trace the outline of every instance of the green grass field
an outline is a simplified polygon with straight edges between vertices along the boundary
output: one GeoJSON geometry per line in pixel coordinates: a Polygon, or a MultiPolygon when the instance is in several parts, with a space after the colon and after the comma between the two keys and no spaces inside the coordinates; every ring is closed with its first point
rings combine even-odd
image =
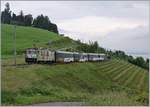
{"type": "MultiPolygon", "coordinates": [[[[33,46],[33,44],[36,44],[38,46],[44,46],[45,48],[46,44],[46,43],[51,42],[55,40],[61,39],[61,36],[58,36],[57,34],[50,32],[46,30],[39,29],[31,27],[27,27],[17,26],[16,29],[16,43],[17,53],[19,54],[23,53],[26,48],[34,47],[33,46]]],[[[8,53],[8,55],[12,54],[13,48],[13,39],[14,29],[13,27],[15,26],[10,25],[2,24],[1,29],[2,27],[2,34],[1,38],[2,42],[2,55],[7,55],[8,53]]]]}
{"type": "MultiPolygon", "coordinates": [[[[78,44],[76,42],[69,38],[60,36],[52,32],[50,32],[46,30],[30,27],[17,26],[16,29],[16,45],[17,53],[18,55],[22,55],[24,52],[26,48],[30,48],[35,46],[38,47],[46,47],[52,49],[62,49],[75,48],[78,44]]],[[[2,34],[1,38],[2,42],[2,57],[5,58],[11,56],[13,53],[13,42],[14,26],[12,25],[2,24],[1,29],[2,27],[2,34]]]]}
{"type": "Polygon", "coordinates": [[[29,27],[25,27],[17,26],[17,53],[20,55],[17,55],[17,66],[13,66],[12,51],[12,33],[13,25],[2,25],[2,70],[1,74],[2,84],[2,105],[28,105],[36,103],[48,102],[65,101],[81,101],[86,102],[87,105],[112,105],[114,106],[119,105],[124,106],[133,105],[148,105],[148,88],[149,88],[148,84],[149,76],[147,71],[139,67],[121,60],[113,59],[103,62],[97,62],[75,63],[65,64],[47,65],[37,64],[27,65],[24,60],[23,50],[27,48],[32,46],[34,42],[32,41],[38,41],[36,46],[43,46],[48,47],[52,49],[67,48],[73,48],[78,45],[76,42],[70,39],[62,37],[48,31],[29,27]],[[52,42],[50,46],[46,44],[50,41],[52,42]]]}
{"type": "MultiPolygon", "coordinates": [[[[23,59],[19,58],[17,67],[10,65],[6,66],[2,65],[2,104],[7,105],[26,105],[34,103],[48,102],[57,101],[83,101],[87,103],[87,105],[148,105],[148,71],[123,61],[113,59],[109,61],[97,63],[89,63],[91,62],[83,63],[60,64],[54,65],[43,65],[37,64],[29,65],[25,65],[23,59]]],[[[5,64],[7,61],[5,59],[5,64]]]]}

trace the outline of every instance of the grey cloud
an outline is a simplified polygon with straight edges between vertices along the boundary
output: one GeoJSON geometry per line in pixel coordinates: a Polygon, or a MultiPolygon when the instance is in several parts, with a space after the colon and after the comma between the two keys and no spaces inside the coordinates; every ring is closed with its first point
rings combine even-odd
{"type": "MultiPolygon", "coordinates": [[[[111,1],[107,2],[103,1],[64,1],[12,1],[10,2],[9,0],[12,10],[13,10],[18,13],[19,13],[20,10],[24,10],[25,13],[32,13],[34,17],[37,15],[42,13],[48,15],[50,18],[56,22],[61,20],[68,19],[77,18],[85,16],[90,16],[94,15],[101,16],[112,17],[129,18],[142,20],[144,18],[148,18],[148,14],[147,13],[149,9],[148,8],[147,2],[143,2],[133,1],[132,2],[126,1],[111,1]]],[[[4,4],[7,3],[3,1],[2,4],[2,9],[4,9],[4,4]]]]}
{"type": "Polygon", "coordinates": [[[124,29],[120,30],[120,29],[116,31],[112,32],[109,33],[108,36],[107,36],[100,41],[98,42],[100,42],[102,46],[113,49],[118,49],[123,50],[127,52],[140,52],[149,53],[149,47],[150,43],[149,45],[150,38],[149,33],[147,29],[147,27],[136,27],[138,28],[130,29],[124,29]]]}
{"type": "MultiPolygon", "coordinates": [[[[18,14],[20,10],[23,10],[25,14],[31,13],[34,17],[42,13],[49,16],[52,22],[56,23],[56,24],[64,20],[76,19],[81,17],[90,16],[110,17],[117,18],[122,18],[130,20],[139,20],[145,23],[148,23],[149,17],[149,8],[148,1],[97,1],[46,1],[9,1],[12,11],[18,14]]],[[[103,38],[101,38],[97,35],[93,35],[93,38],[88,38],[86,39],[98,40],[101,45],[102,46],[108,48],[116,49],[120,49],[125,51],[144,52],[148,52],[149,48],[149,35],[147,31],[148,27],[145,27],[141,26],[143,27],[139,27],[132,29],[119,29],[116,31],[111,32],[106,36],[103,38]]],[[[64,33],[72,35],[75,37],[78,35],[77,37],[81,37],[84,41],[84,37],[83,39],[82,36],[86,36],[87,35],[76,32],[70,32],[65,30],[59,29],[61,33],[64,33]]],[[[1,7],[2,11],[4,8],[4,4],[8,1],[1,1],[1,7]]]]}

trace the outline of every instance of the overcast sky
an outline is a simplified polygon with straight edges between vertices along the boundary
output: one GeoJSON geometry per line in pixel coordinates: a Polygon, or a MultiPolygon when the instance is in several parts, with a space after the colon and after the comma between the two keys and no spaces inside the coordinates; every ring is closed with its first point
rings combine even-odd
{"type": "MultiPolygon", "coordinates": [[[[19,14],[20,10],[23,10],[24,14],[28,14],[30,13],[35,17],[40,14],[48,15],[51,21],[52,22],[57,24],[59,29],[59,32],[64,34],[74,39],[79,39],[83,41],[84,42],[88,42],[89,40],[96,41],[103,47],[109,49],[117,49],[122,50],[126,52],[131,52],[148,53],[149,51],[150,42],[149,27],[149,5],[148,1],[69,1],[14,1],[8,1],[10,3],[10,7],[11,9],[14,13],[19,14]]],[[[1,3],[1,10],[3,10],[7,1],[3,1],[1,3]]]]}

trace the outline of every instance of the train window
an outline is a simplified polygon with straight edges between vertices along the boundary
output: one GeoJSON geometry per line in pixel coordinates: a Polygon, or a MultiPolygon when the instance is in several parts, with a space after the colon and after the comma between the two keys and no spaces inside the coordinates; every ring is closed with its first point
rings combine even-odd
{"type": "Polygon", "coordinates": [[[74,54],[75,59],[76,58],[80,58],[82,56],[79,54],[74,54]]]}
{"type": "Polygon", "coordinates": [[[73,54],[65,53],[57,53],[57,56],[65,58],[68,57],[73,57],[73,54]]]}
{"type": "Polygon", "coordinates": [[[42,50],[42,56],[44,56],[44,50],[42,50]]]}
{"type": "Polygon", "coordinates": [[[28,54],[31,54],[31,51],[27,51],[28,54]]]}
{"type": "Polygon", "coordinates": [[[49,51],[47,51],[47,56],[49,56],[49,51]]]}
{"type": "Polygon", "coordinates": [[[38,50],[30,49],[26,51],[28,55],[29,54],[35,54],[37,51],[38,50]]]}

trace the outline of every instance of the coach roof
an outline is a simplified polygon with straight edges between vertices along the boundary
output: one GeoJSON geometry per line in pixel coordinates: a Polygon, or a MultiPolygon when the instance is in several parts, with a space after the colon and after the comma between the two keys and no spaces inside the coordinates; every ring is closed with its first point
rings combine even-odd
{"type": "Polygon", "coordinates": [[[56,51],[56,53],[63,53],[66,54],[64,53],[69,54],[73,54],[73,52],[61,51],[56,51]]]}

